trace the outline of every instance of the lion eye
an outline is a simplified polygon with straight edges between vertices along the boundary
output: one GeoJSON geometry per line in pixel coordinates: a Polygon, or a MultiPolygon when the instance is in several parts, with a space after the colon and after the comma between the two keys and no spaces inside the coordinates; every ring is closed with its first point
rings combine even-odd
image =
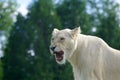
{"type": "Polygon", "coordinates": [[[61,37],[60,40],[65,40],[65,38],[63,37],[61,37]]]}

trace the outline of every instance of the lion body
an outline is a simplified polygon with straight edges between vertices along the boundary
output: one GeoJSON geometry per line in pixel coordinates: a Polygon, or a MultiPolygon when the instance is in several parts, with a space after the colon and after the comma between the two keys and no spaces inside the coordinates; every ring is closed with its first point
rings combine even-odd
{"type": "Polygon", "coordinates": [[[88,36],[80,34],[77,39],[78,39],[77,42],[78,40],[77,45],[78,43],[76,51],[72,54],[75,54],[69,59],[67,60],[72,64],[73,68],[74,76],[75,80],[120,80],[120,51],[114,49],[110,47],[101,39],[97,37],[92,36],[88,36]]]}
{"type": "Polygon", "coordinates": [[[120,80],[120,51],[112,48],[109,46],[100,38],[93,36],[86,35],[80,34],[80,28],[72,30],[69,29],[59,30],[54,29],[56,30],[53,31],[53,36],[52,34],[53,40],[51,42],[51,46],[55,46],[55,50],[50,52],[53,53],[55,51],[59,51],[56,53],[63,52],[65,53],[56,54],[54,55],[58,55],[56,57],[56,61],[60,64],[64,64],[67,59],[71,64],[73,68],[74,78],[76,80],[120,80]]]}

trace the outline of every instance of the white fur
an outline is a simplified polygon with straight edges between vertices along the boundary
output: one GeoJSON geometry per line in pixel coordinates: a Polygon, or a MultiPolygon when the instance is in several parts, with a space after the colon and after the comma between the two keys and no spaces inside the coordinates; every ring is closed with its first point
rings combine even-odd
{"type": "Polygon", "coordinates": [[[59,49],[64,51],[64,57],[63,61],[60,62],[56,61],[61,64],[65,63],[65,60],[68,60],[71,64],[73,68],[74,78],[76,80],[120,80],[120,51],[114,49],[108,46],[103,40],[99,38],[94,36],[90,36],[81,34],[79,34],[79,27],[78,30],[74,29],[72,30],[68,29],[60,30],[59,31],[54,33],[54,30],[52,37],[54,37],[54,41],[51,42],[51,46],[56,45],[59,49]],[[65,37],[66,40],[62,42],[59,41],[60,36],[65,37]]]}

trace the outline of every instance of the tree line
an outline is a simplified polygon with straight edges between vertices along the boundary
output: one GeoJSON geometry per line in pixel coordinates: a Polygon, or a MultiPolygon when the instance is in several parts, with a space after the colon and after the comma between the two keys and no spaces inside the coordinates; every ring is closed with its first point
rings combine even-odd
{"type": "Polygon", "coordinates": [[[76,27],[81,26],[82,32],[82,34],[92,35],[100,37],[103,39],[112,47],[120,50],[120,19],[118,16],[120,6],[113,0],[60,0],[56,3],[55,4],[55,0],[33,0],[28,7],[29,13],[25,16],[23,16],[19,13],[16,17],[16,22],[11,15],[15,12],[17,8],[14,6],[17,6],[15,0],[1,0],[0,3],[0,32],[5,32],[4,34],[0,34],[1,35],[5,35],[7,38],[5,42],[6,43],[3,48],[0,48],[4,51],[4,55],[1,59],[0,68],[0,80],[73,80],[73,77],[71,65],[68,62],[64,65],[58,65],[55,61],[54,57],[52,56],[51,55],[49,51],[50,39],[52,31],[55,28],[61,29],[65,28],[69,28],[71,29],[76,27]],[[5,5],[6,3],[10,5],[6,6],[5,5]]]}

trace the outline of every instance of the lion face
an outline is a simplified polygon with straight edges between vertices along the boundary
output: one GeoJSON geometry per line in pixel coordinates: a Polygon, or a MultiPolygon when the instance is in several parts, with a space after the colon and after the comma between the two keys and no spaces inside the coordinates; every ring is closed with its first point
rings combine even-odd
{"type": "Polygon", "coordinates": [[[78,28],[76,28],[72,30],[68,29],[58,30],[59,29],[54,29],[52,35],[50,49],[51,54],[53,54],[55,56],[56,60],[56,62],[60,64],[64,64],[66,61],[66,59],[69,59],[73,53],[76,48],[77,44],[77,39],[76,41],[77,36],[80,32],[80,29],[78,28]]]}

